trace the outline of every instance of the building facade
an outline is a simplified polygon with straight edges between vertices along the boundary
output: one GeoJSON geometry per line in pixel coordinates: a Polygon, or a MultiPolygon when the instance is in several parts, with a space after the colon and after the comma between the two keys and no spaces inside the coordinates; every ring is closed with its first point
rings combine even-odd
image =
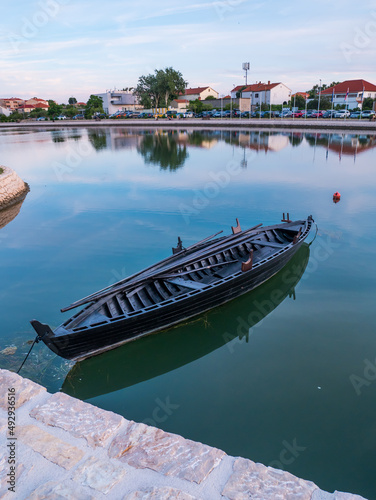
{"type": "Polygon", "coordinates": [[[204,100],[208,97],[211,96],[217,99],[219,94],[215,90],[208,86],[207,87],[187,88],[184,93],[183,93],[179,95],[179,99],[190,100],[194,100],[198,99],[200,100],[204,100]]]}
{"type": "Polygon", "coordinates": [[[231,92],[231,97],[236,98],[238,94],[243,98],[247,98],[251,100],[253,106],[258,106],[262,104],[270,105],[275,104],[276,105],[286,103],[290,100],[292,91],[287,86],[280,82],[276,83],[271,83],[269,80],[268,83],[264,83],[260,82],[246,86],[244,85],[235,87],[231,92]]]}
{"type": "Polygon", "coordinates": [[[345,105],[348,109],[361,108],[364,99],[369,98],[376,99],[376,85],[361,79],[358,80],[348,80],[340,83],[334,86],[321,91],[321,96],[329,97],[333,103],[333,108],[337,105],[345,105]]]}
{"type": "Polygon", "coordinates": [[[139,103],[137,96],[132,93],[128,91],[110,91],[94,95],[103,99],[103,106],[104,112],[110,115],[118,111],[122,111],[131,110],[141,109],[142,107],[139,103]]]}

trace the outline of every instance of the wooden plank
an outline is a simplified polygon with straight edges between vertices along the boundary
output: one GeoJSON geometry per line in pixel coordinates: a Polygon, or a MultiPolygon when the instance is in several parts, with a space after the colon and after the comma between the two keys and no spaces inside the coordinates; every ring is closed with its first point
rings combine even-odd
{"type": "Polygon", "coordinates": [[[205,287],[206,285],[195,281],[183,279],[184,278],[175,277],[177,278],[172,278],[165,281],[169,281],[168,282],[179,286],[183,286],[190,289],[199,290],[205,287]]]}

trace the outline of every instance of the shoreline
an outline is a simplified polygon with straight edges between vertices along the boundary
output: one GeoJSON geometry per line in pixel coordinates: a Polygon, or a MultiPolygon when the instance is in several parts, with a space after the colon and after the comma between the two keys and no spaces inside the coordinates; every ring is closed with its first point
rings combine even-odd
{"type": "Polygon", "coordinates": [[[114,120],[106,119],[98,121],[92,120],[68,120],[46,121],[41,122],[33,121],[25,121],[18,123],[12,122],[0,123],[0,130],[13,129],[24,129],[79,128],[103,128],[107,127],[136,128],[209,128],[251,129],[278,130],[301,130],[308,131],[312,130],[333,131],[342,133],[349,132],[359,133],[359,131],[367,133],[376,133],[376,121],[363,121],[347,120],[299,119],[235,119],[163,119],[161,118],[157,120],[147,119],[134,119],[114,120]]]}
{"type": "Polygon", "coordinates": [[[145,424],[127,420],[120,415],[104,410],[60,392],[49,394],[44,387],[7,370],[0,369],[0,426],[3,430],[0,438],[3,454],[0,458],[0,498],[7,497],[13,492],[20,498],[38,499],[51,498],[102,499],[108,494],[112,499],[134,500],[139,499],[150,500],[163,499],[188,500],[235,500],[251,498],[273,499],[278,498],[299,498],[309,500],[365,500],[362,496],[337,491],[330,493],[321,489],[312,481],[301,479],[282,469],[277,469],[239,457],[231,457],[221,450],[182,437],[145,424]]]}

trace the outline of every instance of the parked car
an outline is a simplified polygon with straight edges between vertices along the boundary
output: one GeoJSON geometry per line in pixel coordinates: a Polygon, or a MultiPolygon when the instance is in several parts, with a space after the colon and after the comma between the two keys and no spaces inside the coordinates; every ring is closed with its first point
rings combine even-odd
{"type": "Polygon", "coordinates": [[[300,110],[292,112],[292,115],[290,115],[294,118],[299,118],[303,117],[303,115],[302,111],[298,111],[300,110]]]}
{"type": "Polygon", "coordinates": [[[39,117],[35,120],[38,121],[42,121],[47,120],[47,118],[43,116],[39,117]]]}
{"type": "Polygon", "coordinates": [[[311,114],[311,118],[319,118],[323,117],[323,111],[315,111],[311,114]]]}
{"type": "Polygon", "coordinates": [[[375,116],[375,112],[370,110],[364,110],[366,111],[362,111],[362,118],[373,118],[375,116]]]}
{"type": "Polygon", "coordinates": [[[66,118],[66,116],[64,115],[60,115],[55,119],[61,120],[65,120],[66,118]]]}
{"type": "Polygon", "coordinates": [[[283,118],[287,117],[291,117],[292,116],[292,112],[289,109],[285,108],[284,109],[283,108],[280,116],[283,118]]]}
{"type": "Polygon", "coordinates": [[[336,111],[333,117],[336,118],[348,118],[350,116],[350,112],[347,110],[340,110],[336,111]]]}
{"type": "Polygon", "coordinates": [[[184,113],[184,117],[187,118],[192,118],[194,117],[194,113],[192,111],[188,111],[184,113]]]}
{"type": "Polygon", "coordinates": [[[331,118],[333,114],[334,116],[335,111],[333,110],[327,110],[323,112],[323,118],[331,118]]]}
{"type": "Polygon", "coordinates": [[[359,111],[355,111],[357,112],[351,112],[350,114],[350,118],[353,118],[360,119],[361,115],[361,112],[359,111]]]}
{"type": "Polygon", "coordinates": [[[84,119],[85,118],[84,114],[78,114],[74,116],[73,115],[73,119],[78,119],[76,120],[80,119],[84,119]]]}
{"type": "Polygon", "coordinates": [[[244,112],[241,113],[241,118],[249,118],[249,111],[246,111],[244,112]]]}

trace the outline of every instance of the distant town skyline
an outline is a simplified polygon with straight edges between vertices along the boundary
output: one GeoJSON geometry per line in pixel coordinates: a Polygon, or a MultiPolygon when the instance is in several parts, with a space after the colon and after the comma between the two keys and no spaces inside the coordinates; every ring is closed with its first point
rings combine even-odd
{"type": "Polygon", "coordinates": [[[65,102],[73,95],[79,101],[86,101],[90,95],[116,88],[136,87],[139,76],[170,66],[182,72],[190,87],[210,86],[222,95],[228,94],[234,86],[246,83],[241,63],[250,62],[247,83],[259,81],[283,82],[294,92],[307,90],[316,84],[362,78],[376,84],[376,4],[374,0],[356,4],[347,0],[328,2],[318,0],[313,4],[306,4],[293,0],[285,4],[275,1],[223,0],[195,3],[161,0],[157,3],[148,0],[137,3],[111,0],[104,5],[97,0],[20,0],[17,5],[5,4],[0,25],[0,98],[9,97],[29,98],[35,96],[65,102]]]}

